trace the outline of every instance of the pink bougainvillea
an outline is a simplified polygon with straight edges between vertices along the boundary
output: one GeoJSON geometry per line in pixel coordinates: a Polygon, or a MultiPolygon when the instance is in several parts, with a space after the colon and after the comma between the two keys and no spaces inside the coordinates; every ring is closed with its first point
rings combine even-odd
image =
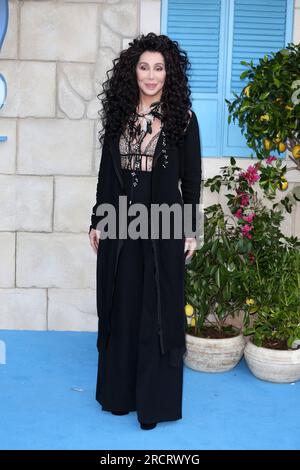
{"type": "Polygon", "coordinates": [[[250,165],[247,169],[246,171],[242,171],[239,175],[241,179],[246,179],[249,185],[253,185],[254,183],[260,179],[260,175],[258,173],[258,167],[255,165],[250,165]]]}
{"type": "Polygon", "coordinates": [[[278,159],[274,156],[270,156],[266,159],[266,163],[268,164],[272,164],[271,163],[276,160],[278,159]]]}
{"type": "Polygon", "coordinates": [[[252,264],[255,262],[255,257],[253,253],[251,251],[248,255],[249,262],[252,264]]]}
{"type": "Polygon", "coordinates": [[[237,218],[241,219],[243,217],[243,213],[241,208],[239,208],[234,214],[237,218]]]}
{"type": "Polygon", "coordinates": [[[250,240],[252,237],[253,236],[249,233],[250,231],[253,227],[247,224],[246,224],[242,226],[241,229],[242,234],[244,237],[248,237],[250,240]]]}
{"type": "Polygon", "coordinates": [[[255,213],[253,212],[248,215],[242,217],[244,221],[251,223],[252,223],[254,216],[255,218],[255,213]]]}
{"type": "Polygon", "coordinates": [[[241,194],[241,198],[240,202],[241,206],[247,206],[249,203],[249,195],[245,193],[243,193],[241,194]]]}

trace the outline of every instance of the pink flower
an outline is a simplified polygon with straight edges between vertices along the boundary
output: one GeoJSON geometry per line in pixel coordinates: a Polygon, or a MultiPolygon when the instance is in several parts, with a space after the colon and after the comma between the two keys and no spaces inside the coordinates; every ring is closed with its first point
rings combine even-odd
{"type": "Polygon", "coordinates": [[[242,219],[242,215],[243,213],[241,208],[239,208],[234,214],[236,217],[240,219],[241,217],[242,219]]]}
{"type": "Polygon", "coordinates": [[[252,213],[247,216],[243,216],[243,220],[247,222],[252,223],[254,216],[255,218],[255,214],[254,212],[252,213]]]}
{"type": "Polygon", "coordinates": [[[242,193],[241,196],[241,200],[240,202],[241,206],[247,206],[249,203],[249,195],[245,194],[247,193],[242,193]]]}
{"type": "Polygon", "coordinates": [[[253,227],[247,224],[245,224],[245,225],[241,227],[241,231],[243,236],[245,237],[252,238],[252,235],[249,233],[250,231],[253,227]]]}
{"type": "Polygon", "coordinates": [[[273,163],[271,162],[278,159],[274,156],[270,156],[266,159],[266,163],[269,164],[273,163]]]}
{"type": "Polygon", "coordinates": [[[258,173],[258,170],[256,166],[250,165],[245,172],[243,172],[239,175],[243,178],[246,179],[249,185],[251,185],[253,184],[260,179],[260,177],[258,173]]]}
{"type": "Polygon", "coordinates": [[[253,264],[255,260],[255,257],[253,253],[251,251],[248,255],[249,261],[252,265],[253,264]]]}

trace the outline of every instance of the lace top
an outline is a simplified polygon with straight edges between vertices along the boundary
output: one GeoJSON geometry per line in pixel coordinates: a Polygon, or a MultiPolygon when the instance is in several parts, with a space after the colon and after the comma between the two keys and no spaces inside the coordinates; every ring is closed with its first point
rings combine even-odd
{"type": "Polygon", "coordinates": [[[119,145],[120,154],[121,162],[121,168],[124,169],[142,171],[152,171],[152,162],[156,145],[160,134],[162,130],[156,132],[149,141],[144,149],[142,149],[142,144],[144,137],[147,133],[143,132],[136,142],[131,142],[127,135],[121,134],[119,145]]]}

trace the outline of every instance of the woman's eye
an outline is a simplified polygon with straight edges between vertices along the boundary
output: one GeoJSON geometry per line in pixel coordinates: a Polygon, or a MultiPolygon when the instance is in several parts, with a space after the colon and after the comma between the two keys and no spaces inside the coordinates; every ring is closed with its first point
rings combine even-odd
{"type": "MultiPolygon", "coordinates": [[[[147,69],[143,66],[139,67],[142,69],[140,70],[145,70],[147,69]]],[[[164,69],[160,68],[157,68],[156,71],[161,71],[164,69]]]]}

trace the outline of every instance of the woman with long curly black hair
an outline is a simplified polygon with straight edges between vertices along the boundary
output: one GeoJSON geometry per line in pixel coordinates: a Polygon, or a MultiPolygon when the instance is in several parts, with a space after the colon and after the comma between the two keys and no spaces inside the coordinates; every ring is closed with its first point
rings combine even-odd
{"type": "Polygon", "coordinates": [[[97,186],[96,203],[93,208],[89,233],[91,245],[97,254],[97,307],[99,322],[97,346],[99,355],[96,398],[104,410],[120,415],[135,410],[142,429],[153,429],[159,421],[177,420],[182,418],[183,357],[185,350],[184,274],[186,259],[192,256],[197,246],[198,218],[201,178],[201,159],[199,129],[196,114],[191,109],[190,92],[187,75],[190,65],[186,52],[181,50],[177,42],[164,35],[149,34],[136,37],[113,63],[112,74],[103,85],[102,114],[103,134],[98,137],[103,146],[97,186]],[[156,204],[181,208],[181,228],[183,228],[183,207],[190,205],[191,231],[184,227],[179,236],[174,234],[175,224],[170,223],[167,237],[161,231],[153,237],[152,209],[156,204]],[[134,221],[132,210],[136,203],[147,209],[147,216],[141,222],[148,227],[140,235],[125,237],[120,232],[120,221],[125,211],[120,206],[120,197],[126,197],[126,223],[134,221]],[[106,217],[108,204],[114,208],[117,221],[117,233],[106,236],[104,228],[112,221],[106,217]]]}

